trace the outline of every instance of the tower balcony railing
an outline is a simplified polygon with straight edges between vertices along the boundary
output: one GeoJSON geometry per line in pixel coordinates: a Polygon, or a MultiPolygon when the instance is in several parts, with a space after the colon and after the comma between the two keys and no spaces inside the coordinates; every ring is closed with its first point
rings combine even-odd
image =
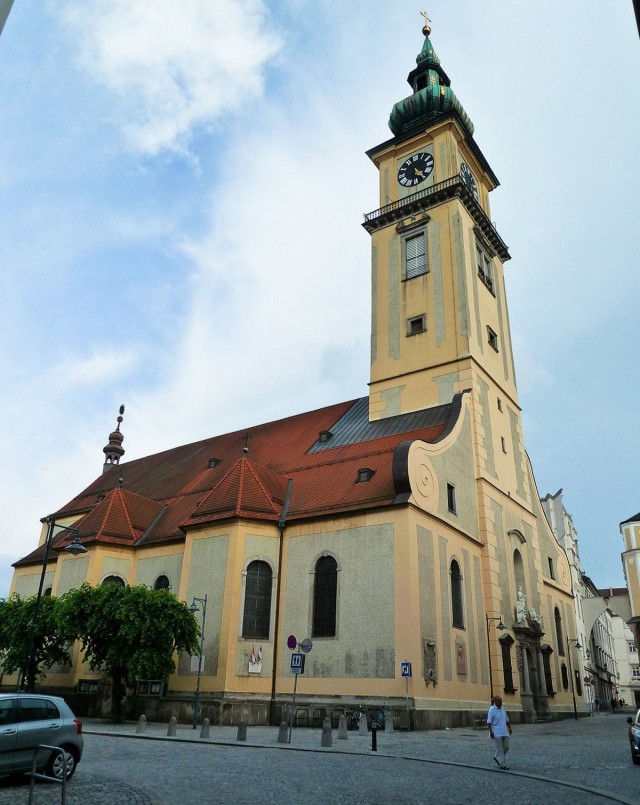
{"type": "Polygon", "coordinates": [[[476,199],[458,174],[364,215],[363,227],[370,233],[402,220],[407,217],[439,205],[458,196],[476,225],[503,261],[510,259],[508,248],[476,199]]]}

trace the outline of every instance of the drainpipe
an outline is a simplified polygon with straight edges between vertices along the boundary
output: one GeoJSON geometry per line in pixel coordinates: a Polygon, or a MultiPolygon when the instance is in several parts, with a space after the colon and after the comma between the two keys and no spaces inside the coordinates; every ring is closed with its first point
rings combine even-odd
{"type": "Polygon", "coordinates": [[[290,503],[293,479],[289,479],[283,509],[278,524],[280,531],[277,586],[276,591],[276,601],[274,633],[272,669],[272,680],[269,719],[269,724],[274,727],[276,686],[277,676],[277,661],[279,646],[278,642],[280,627],[280,606],[283,570],[282,566],[284,533],[287,515],[290,503]]]}

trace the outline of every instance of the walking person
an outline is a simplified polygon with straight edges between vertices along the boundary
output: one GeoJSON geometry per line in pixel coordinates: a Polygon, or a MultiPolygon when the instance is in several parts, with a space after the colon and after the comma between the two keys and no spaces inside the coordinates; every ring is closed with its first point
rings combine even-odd
{"type": "Polygon", "coordinates": [[[502,706],[502,697],[496,696],[493,704],[489,709],[487,717],[487,724],[489,729],[490,737],[494,740],[495,748],[493,759],[500,768],[505,770],[509,768],[506,762],[507,754],[509,750],[509,739],[512,734],[512,729],[506,709],[502,706]]]}

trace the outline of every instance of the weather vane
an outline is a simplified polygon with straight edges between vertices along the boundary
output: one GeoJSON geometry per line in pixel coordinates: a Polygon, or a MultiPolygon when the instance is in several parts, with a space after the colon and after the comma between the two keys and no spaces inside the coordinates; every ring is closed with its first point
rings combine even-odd
{"type": "Polygon", "coordinates": [[[419,13],[423,16],[424,20],[424,24],[422,30],[422,31],[426,36],[431,32],[431,28],[430,23],[431,21],[426,10],[419,13]]]}

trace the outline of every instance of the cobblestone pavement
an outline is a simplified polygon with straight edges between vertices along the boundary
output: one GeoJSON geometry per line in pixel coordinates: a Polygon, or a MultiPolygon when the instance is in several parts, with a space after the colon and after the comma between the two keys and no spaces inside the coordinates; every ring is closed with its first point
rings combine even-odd
{"type": "MultiPolygon", "coordinates": [[[[136,733],[136,724],[113,725],[85,719],[85,754],[67,790],[67,805],[183,805],[187,802],[212,803],[345,803],[383,803],[390,799],[402,803],[472,803],[516,802],[520,805],[536,805],[560,802],[587,805],[611,802],[640,803],[640,767],[632,766],[627,737],[626,714],[602,715],[593,718],[514,727],[509,771],[501,771],[492,763],[492,745],[485,730],[462,729],[378,735],[378,752],[371,751],[371,737],[349,732],[348,740],[338,740],[334,729],[332,748],[320,748],[320,729],[294,729],[291,745],[277,743],[278,728],[248,727],[246,741],[237,742],[237,728],[212,726],[209,739],[200,739],[200,731],[179,724],[175,738],[167,735],[167,724],[147,724],[144,734],[136,733]]],[[[0,805],[27,805],[29,794],[29,781],[0,781],[0,805]]],[[[58,805],[61,800],[60,785],[38,783],[33,805],[58,805]]]]}

